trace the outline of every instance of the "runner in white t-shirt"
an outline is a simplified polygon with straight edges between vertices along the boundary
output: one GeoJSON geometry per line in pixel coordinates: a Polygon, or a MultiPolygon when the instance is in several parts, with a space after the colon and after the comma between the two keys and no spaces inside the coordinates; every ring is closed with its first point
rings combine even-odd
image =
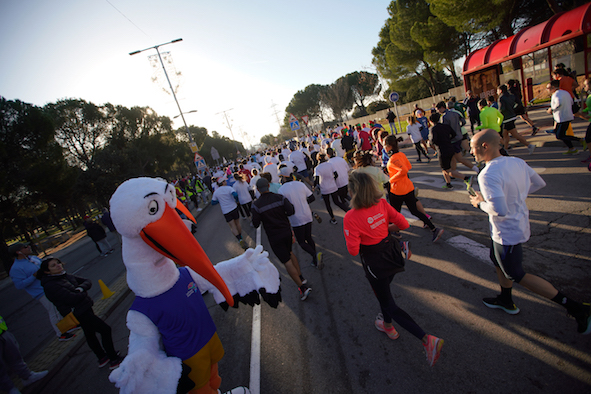
{"type": "Polygon", "coordinates": [[[518,314],[520,310],[514,303],[512,297],[513,282],[516,282],[533,292],[555,302],[565,308],[568,314],[576,319],[578,333],[591,334],[591,305],[576,301],[568,297],[543,278],[525,272],[522,265],[523,254],[522,245],[530,238],[529,211],[526,204],[527,195],[544,187],[546,183],[526,162],[519,158],[502,156],[500,152],[500,137],[496,131],[489,129],[477,133],[471,140],[471,152],[477,161],[486,161],[486,167],[478,174],[478,182],[481,192],[472,191],[470,199],[473,206],[478,208],[489,215],[492,242],[490,256],[495,266],[502,293],[494,298],[484,298],[483,302],[487,307],[500,309],[511,315],[518,314]]]}
{"type": "MultiPolygon", "coordinates": [[[[283,184],[278,192],[284,196],[291,202],[295,209],[295,213],[288,217],[298,243],[303,250],[312,256],[312,261],[311,265],[319,269],[323,269],[322,253],[317,253],[315,243],[313,240],[311,231],[312,227],[313,215],[308,204],[315,200],[313,193],[301,182],[295,180],[288,167],[284,167],[280,169],[280,174],[283,184]]],[[[314,214],[318,219],[318,215],[314,214]]]]}
{"type": "Polygon", "coordinates": [[[278,168],[278,164],[280,163],[274,164],[276,163],[269,163],[264,166],[262,172],[266,172],[271,174],[273,184],[274,183],[279,183],[278,168]]]}
{"type": "Polygon", "coordinates": [[[236,203],[237,194],[232,187],[227,186],[226,179],[223,177],[217,180],[218,187],[213,194],[211,204],[214,205],[219,204],[226,221],[230,227],[233,234],[239,242],[241,247],[246,250],[248,247],[241,234],[241,226],[239,220],[239,214],[237,202],[236,203]]]}
{"type": "Polygon", "coordinates": [[[328,147],[327,151],[327,155],[331,158],[328,161],[333,167],[336,171],[338,175],[336,180],[336,184],[338,189],[338,193],[342,203],[347,205],[350,198],[348,191],[348,181],[350,168],[346,160],[341,157],[336,157],[333,149],[328,147]]]}
{"type": "Polygon", "coordinates": [[[236,181],[232,187],[236,192],[238,197],[238,201],[240,205],[240,212],[242,217],[251,218],[251,213],[252,197],[249,191],[250,187],[249,183],[247,183],[243,176],[238,173],[234,174],[236,181]]]}
{"type": "Polygon", "coordinates": [[[326,153],[321,153],[317,155],[319,163],[316,167],[314,173],[314,186],[319,186],[326,208],[331,218],[330,223],[336,225],[337,223],[336,219],[332,210],[329,198],[332,198],[333,202],[346,212],[350,209],[346,204],[343,204],[338,194],[338,188],[335,179],[337,173],[333,166],[329,163],[327,161],[326,153]]]}

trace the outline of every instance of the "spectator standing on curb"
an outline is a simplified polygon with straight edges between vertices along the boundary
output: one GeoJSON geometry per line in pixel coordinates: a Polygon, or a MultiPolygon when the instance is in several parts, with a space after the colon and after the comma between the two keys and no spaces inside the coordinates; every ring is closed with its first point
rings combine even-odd
{"type": "Polygon", "coordinates": [[[109,210],[105,207],[103,207],[102,211],[102,215],[100,219],[104,226],[105,225],[109,230],[109,231],[117,235],[118,239],[121,240],[119,235],[111,219],[109,210]]]}
{"type": "Polygon", "coordinates": [[[253,218],[253,224],[256,229],[262,224],[270,244],[271,248],[276,256],[285,267],[289,275],[298,287],[302,301],[307,299],[312,289],[307,286],[307,280],[303,278],[298,261],[292,250],[293,239],[291,226],[288,217],[294,214],[295,210],[293,205],[287,198],[280,194],[273,193],[269,191],[269,181],[262,176],[257,182],[257,188],[261,195],[254,203],[252,208],[253,218]]]}
{"type": "Polygon", "coordinates": [[[71,339],[76,335],[66,332],[63,335],[57,327],[57,323],[62,320],[55,306],[48,300],[40,283],[36,276],[42,260],[32,254],[32,250],[30,245],[19,243],[15,243],[9,247],[9,252],[15,259],[11,268],[9,274],[16,288],[25,290],[36,300],[40,302],[47,311],[51,325],[57,336],[60,341],[66,341],[71,339]]]}
{"type": "Polygon", "coordinates": [[[404,260],[401,254],[400,245],[389,232],[396,232],[407,229],[409,225],[403,215],[396,211],[383,199],[374,179],[368,174],[361,172],[353,172],[350,177],[350,183],[353,209],[345,215],[343,227],[348,252],[353,256],[360,255],[365,275],[379,303],[382,312],[377,315],[374,324],[376,329],[387,334],[390,339],[396,339],[400,336],[392,324],[392,320],[423,342],[428,364],[432,367],[439,358],[444,341],[434,336],[426,334],[420,326],[403,310],[396,303],[390,289],[390,285],[396,274],[404,271],[404,260]]]}
{"type": "Polygon", "coordinates": [[[94,314],[92,307],[94,302],[88,295],[87,291],[91,288],[92,284],[90,280],[67,274],[61,261],[53,257],[47,257],[42,262],[37,274],[49,300],[54,304],[63,318],[72,312],[75,318],[79,321],[88,345],[98,359],[98,366],[102,369],[108,362],[110,369],[117,368],[123,359],[114,348],[110,326],[94,314]],[[96,336],[98,332],[101,336],[102,347],[96,336]]]}
{"type": "Polygon", "coordinates": [[[388,121],[390,128],[390,134],[397,134],[398,132],[396,128],[395,123],[396,116],[391,109],[389,109],[387,114],[386,117],[388,121]]]}
{"type": "Polygon", "coordinates": [[[498,134],[492,130],[485,130],[475,135],[471,142],[471,151],[477,160],[485,161],[487,165],[479,175],[478,180],[481,192],[476,192],[470,199],[472,205],[488,214],[490,225],[492,242],[490,256],[495,266],[502,293],[494,298],[484,298],[483,302],[487,307],[500,309],[509,314],[517,314],[520,310],[514,303],[512,297],[513,282],[516,282],[533,292],[557,303],[565,308],[569,314],[576,319],[578,332],[582,334],[591,334],[591,305],[575,301],[565,295],[544,279],[525,272],[522,266],[522,244],[528,241],[530,236],[529,212],[525,201],[528,195],[546,186],[543,179],[521,159],[500,155],[498,134]]]}
{"type": "Polygon", "coordinates": [[[102,257],[104,257],[114,251],[107,239],[106,233],[103,227],[87,215],[84,218],[84,226],[86,230],[89,237],[94,241],[97,248],[102,257]]]}
{"type": "Polygon", "coordinates": [[[25,387],[44,378],[48,374],[48,370],[37,372],[31,371],[23,359],[19,349],[19,345],[13,334],[9,332],[6,323],[0,315],[0,390],[7,392],[9,394],[20,394],[20,392],[15,386],[8,372],[12,372],[20,377],[25,387]]]}

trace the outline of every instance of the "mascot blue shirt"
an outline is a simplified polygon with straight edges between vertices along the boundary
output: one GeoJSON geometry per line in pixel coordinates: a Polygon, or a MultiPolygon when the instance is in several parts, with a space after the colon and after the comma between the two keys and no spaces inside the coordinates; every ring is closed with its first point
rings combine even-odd
{"type": "Polygon", "coordinates": [[[199,289],[186,268],[179,268],[180,274],[179,278],[173,287],[164,293],[148,299],[137,296],[130,309],[137,311],[145,315],[157,326],[162,338],[164,349],[167,355],[177,357],[183,360],[189,359],[208,343],[217,330],[204,302],[199,289]]]}

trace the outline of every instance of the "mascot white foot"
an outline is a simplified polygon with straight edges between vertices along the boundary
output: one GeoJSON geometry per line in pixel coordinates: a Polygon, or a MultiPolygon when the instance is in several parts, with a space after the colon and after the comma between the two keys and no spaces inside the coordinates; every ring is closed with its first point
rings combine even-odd
{"type": "MultiPolygon", "coordinates": [[[[174,187],[161,179],[135,178],[121,184],[110,200],[111,216],[116,228],[122,236],[122,253],[127,272],[127,283],[137,297],[127,315],[127,325],[130,331],[128,354],[118,369],[114,370],[109,378],[123,394],[140,393],[172,393],[183,392],[217,394],[221,382],[216,365],[225,352],[216,332],[216,328],[201,295],[201,290],[211,291],[216,302],[226,309],[240,301],[250,304],[259,303],[259,293],[269,305],[276,307],[281,300],[278,272],[260,245],[255,249],[249,249],[242,255],[218,264],[214,267],[181,218],[181,213],[194,222],[193,216],[181,203],[177,204],[174,187]],[[174,262],[184,267],[178,269],[174,262]]],[[[249,393],[247,388],[236,388],[236,392],[249,393]]]]}

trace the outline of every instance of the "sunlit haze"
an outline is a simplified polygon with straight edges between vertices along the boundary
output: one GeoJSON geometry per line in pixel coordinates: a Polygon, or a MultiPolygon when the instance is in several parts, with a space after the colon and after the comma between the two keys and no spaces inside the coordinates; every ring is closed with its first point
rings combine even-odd
{"type": "MultiPolygon", "coordinates": [[[[3,38],[0,87],[0,95],[40,106],[65,98],[80,98],[100,105],[108,102],[115,105],[152,107],[159,115],[176,116],[179,111],[168,89],[160,67],[152,68],[147,56],[157,54],[154,49],[132,56],[128,53],[182,38],[183,41],[161,47],[160,52],[170,52],[174,67],[181,75],[180,79],[173,78],[173,84],[179,84],[177,95],[183,112],[198,110],[185,116],[187,123],[230,137],[222,111],[233,109],[227,113],[235,139],[249,145],[257,143],[264,134],[278,134],[277,114],[282,123],[285,108],[295,93],[311,84],[329,84],[345,74],[356,71],[376,72],[371,63],[371,51],[378,41],[378,34],[388,16],[386,0],[354,1],[202,1],[176,0],[163,1],[145,0],[99,0],[21,1],[4,1],[0,9],[0,33],[3,38]],[[151,82],[156,70],[165,84],[151,82]],[[246,141],[241,135],[241,131],[247,134],[246,141]]],[[[182,127],[182,121],[177,117],[174,127],[182,127]]]]}

